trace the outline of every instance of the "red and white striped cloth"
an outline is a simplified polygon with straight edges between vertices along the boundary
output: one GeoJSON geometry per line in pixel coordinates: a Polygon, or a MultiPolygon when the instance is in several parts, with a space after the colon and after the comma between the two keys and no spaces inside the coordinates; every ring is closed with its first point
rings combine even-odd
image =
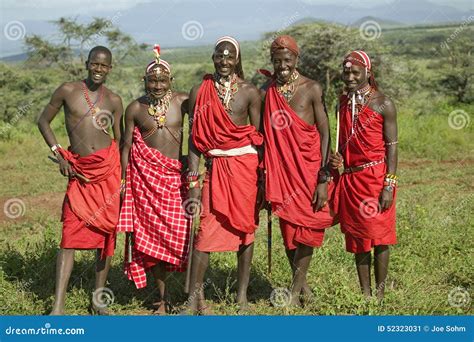
{"type": "Polygon", "coordinates": [[[126,191],[117,228],[117,232],[133,232],[134,242],[131,263],[125,262],[125,271],[129,279],[134,281],[137,288],[146,287],[146,259],[154,258],[169,263],[166,268],[171,271],[184,271],[187,257],[190,233],[190,219],[186,216],[182,201],[186,198],[181,177],[181,163],[177,160],[166,157],[157,150],[147,146],[143,140],[138,128],[134,128],[133,141],[126,173],[126,191]]]}

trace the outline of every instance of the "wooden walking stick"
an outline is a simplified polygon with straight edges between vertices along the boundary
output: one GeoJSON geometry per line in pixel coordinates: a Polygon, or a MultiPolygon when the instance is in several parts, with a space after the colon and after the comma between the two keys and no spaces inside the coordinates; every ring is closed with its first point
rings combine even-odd
{"type": "Polygon", "coordinates": [[[268,268],[268,276],[271,277],[272,263],[272,211],[271,206],[269,203],[269,208],[267,208],[267,217],[268,221],[267,226],[267,236],[268,234],[267,241],[267,248],[268,268]]]}
{"type": "Polygon", "coordinates": [[[191,270],[193,253],[194,235],[194,221],[195,216],[194,212],[191,218],[190,233],[190,237],[188,253],[188,261],[186,270],[185,287],[184,292],[189,295],[190,287],[191,270]]]}
{"type": "Polygon", "coordinates": [[[339,143],[340,125],[340,119],[339,108],[339,104],[336,104],[336,143],[335,152],[338,153],[339,153],[339,143]]]}

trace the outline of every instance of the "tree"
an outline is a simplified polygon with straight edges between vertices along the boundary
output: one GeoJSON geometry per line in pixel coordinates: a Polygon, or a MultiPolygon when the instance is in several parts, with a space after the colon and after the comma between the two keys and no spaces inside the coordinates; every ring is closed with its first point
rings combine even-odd
{"type": "Polygon", "coordinates": [[[341,71],[341,65],[343,57],[352,50],[361,49],[365,50],[372,58],[377,73],[378,61],[383,50],[383,45],[376,40],[364,40],[361,36],[359,31],[360,30],[335,24],[323,23],[313,23],[309,24],[301,25],[291,27],[281,33],[291,35],[298,41],[301,52],[300,61],[298,68],[302,74],[318,81],[324,88],[328,102],[333,102],[339,94],[342,83],[340,79],[341,71]]]}
{"type": "Polygon", "coordinates": [[[470,37],[458,37],[453,43],[444,45],[445,57],[441,59],[440,63],[441,75],[439,83],[442,90],[454,96],[458,102],[469,102],[473,100],[472,93],[472,82],[474,79],[474,65],[472,53],[473,45],[470,37]]]}
{"type": "Polygon", "coordinates": [[[139,45],[128,35],[122,32],[113,25],[112,21],[104,18],[93,18],[92,22],[85,24],[78,23],[77,19],[63,18],[52,22],[58,27],[61,38],[59,43],[53,43],[44,39],[38,35],[27,36],[25,40],[28,56],[28,62],[46,66],[57,65],[63,70],[75,77],[81,74],[83,70],[87,51],[94,46],[104,42],[108,45],[114,54],[118,54],[119,58],[115,58],[115,65],[127,57],[133,56],[137,51],[145,49],[147,46],[143,44],[139,45]]]}

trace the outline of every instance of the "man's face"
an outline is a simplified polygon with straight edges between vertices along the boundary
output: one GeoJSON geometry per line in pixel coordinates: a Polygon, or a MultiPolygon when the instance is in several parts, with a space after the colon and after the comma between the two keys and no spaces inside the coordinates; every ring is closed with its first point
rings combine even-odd
{"type": "Polygon", "coordinates": [[[105,82],[106,78],[112,67],[111,64],[111,59],[109,55],[103,52],[96,52],[91,55],[89,60],[86,63],[86,68],[88,71],[88,79],[92,81],[95,84],[99,85],[105,82]]]}
{"type": "Polygon", "coordinates": [[[160,99],[164,97],[171,86],[171,82],[170,75],[162,71],[164,70],[160,65],[151,71],[145,78],[145,88],[146,92],[150,98],[156,100],[160,99]],[[161,72],[157,74],[156,72],[156,68],[159,68],[161,72]]]}
{"type": "Polygon", "coordinates": [[[234,73],[238,62],[239,62],[236,49],[234,45],[228,42],[221,42],[216,48],[212,56],[212,58],[216,72],[223,77],[226,77],[234,73]]]}
{"type": "Polygon", "coordinates": [[[364,86],[368,83],[369,71],[366,71],[365,67],[353,65],[349,66],[343,65],[342,79],[343,81],[349,91],[353,91],[358,89],[364,86]]]}
{"type": "Polygon", "coordinates": [[[281,84],[289,81],[291,76],[295,69],[298,61],[298,57],[291,51],[285,48],[281,49],[277,49],[272,55],[271,60],[273,64],[274,72],[276,76],[277,82],[281,84]]]}

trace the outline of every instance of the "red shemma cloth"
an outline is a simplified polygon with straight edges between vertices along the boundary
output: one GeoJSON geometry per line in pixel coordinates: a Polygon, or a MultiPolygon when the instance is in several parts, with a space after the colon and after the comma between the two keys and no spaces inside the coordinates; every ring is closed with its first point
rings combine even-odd
{"type": "MultiPolygon", "coordinates": [[[[360,249],[348,247],[357,245],[351,242],[355,239],[370,239],[375,241],[359,241],[359,245],[372,246],[378,244],[377,239],[381,241],[391,241],[390,245],[396,243],[395,218],[396,213],[395,204],[385,211],[381,211],[379,203],[379,197],[382,190],[386,171],[386,162],[356,172],[343,174],[339,183],[339,213],[342,231],[353,238],[346,244],[347,250],[358,253],[360,249]]],[[[342,96],[340,100],[341,105],[340,114],[340,134],[339,143],[341,153],[344,159],[345,167],[359,166],[374,161],[384,160],[386,153],[383,132],[383,115],[367,107],[357,115],[353,136],[351,134],[352,118],[347,96],[342,96]]],[[[393,196],[395,201],[396,195],[396,189],[393,196]]]]}
{"type": "Polygon", "coordinates": [[[177,160],[166,157],[157,150],[147,146],[143,140],[138,128],[134,128],[133,141],[126,173],[126,192],[120,215],[119,223],[117,228],[118,232],[134,232],[134,244],[131,264],[126,263],[126,272],[130,280],[134,281],[137,288],[146,287],[146,269],[159,261],[168,262],[167,269],[180,271],[184,270],[188,251],[190,228],[190,220],[186,217],[183,202],[185,195],[181,177],[181,163],[177,160]]]}
{"type": "MultiPolygon", "coordinates": [[[[257,172],[258,160],[256,155],[245,155],[233,157],[213,157],[210,185],[211,192],[208,211],[220,217],[219,224],[229,226],[245,233],[254,233],[257,227],[255,211],[257,188],[257,172]]],[[[218,97],[215,89],[212,75],[205,75],[196,100],[192,133],[193,141],[196,148],[207,156],[207,152],[212,149],[228,150],[249,145],[261,145],[264,137],[251,125],[236,126],[228,115],[218,97]]],[[[207,212],[205,207],[202,212],[207,212]]]]}
{"type": "Polygon", "coordinates": [[[288,104],[282,95],[278,93],[274,81],[267,90],[264,115],[265,143],[265,168],[267,173],[266,182],[266,199],[271,202],[274,214],[296,226],[307,227],[317,230],[330,227],[338,222],[334,210],[334,202],[335,190],[334,181],[328,185],[328,204],[320,211],[314,212],[311,203],[317,182],[317,174],[321,166],[320,140],[319,133],[315,125],[310,125],[300,118],[288,104]]]}
{"type": "Polygon", "coordinates": [[[90,183],[85,183],[75,178],[70,178],[63,207],[63,234],[61,248],[75,248],[79,249],[104,248],[102,255],[113,255],[116,225],[118,220],[120,201],[120,175],[121,171],[119,153],[116,143],[113,139],[111,145],[90,155],[82,157],[68,150],[58,149],[62,157],[68,161],[76,172],[81,174],[90,180],[90,183]]]}

